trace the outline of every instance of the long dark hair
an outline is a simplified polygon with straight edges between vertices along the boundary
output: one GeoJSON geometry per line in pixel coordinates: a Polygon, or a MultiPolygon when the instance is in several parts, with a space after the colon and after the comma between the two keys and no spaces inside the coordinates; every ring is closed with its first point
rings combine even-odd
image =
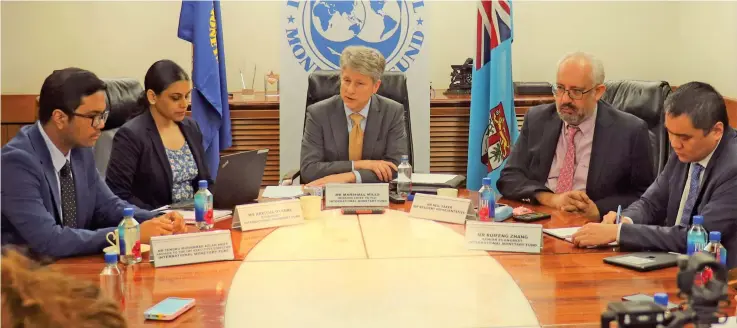
{"type": "Polygon", "coordinates": [[[150,104],[147,97],[147,91],[151,90],[158,95],[166,89],[172,84],[179,81],[190,81],[189,75],[179,65],[172,61],[167,59],[156,61],[150,68],[149,68],[145,76],[144,83],[144,89],[138,100],[138,104],[140,108],[140,113],[144,112],[150,108],[150,104]]]}

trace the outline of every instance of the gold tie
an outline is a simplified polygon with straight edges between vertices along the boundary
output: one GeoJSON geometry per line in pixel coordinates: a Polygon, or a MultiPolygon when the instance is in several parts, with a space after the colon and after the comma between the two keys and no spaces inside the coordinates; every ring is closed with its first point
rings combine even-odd
{"type": "Polygon", "coordinates": [[[365,118],[361,114],[357,113],[352,113],[354,114],[350,114],[350,118],[353,123],[351,131],[349,137],[349,160],[354,161],[361,160],[362,155],[363,137],[363,132],[360,125],[361,121],[365,118]]]}

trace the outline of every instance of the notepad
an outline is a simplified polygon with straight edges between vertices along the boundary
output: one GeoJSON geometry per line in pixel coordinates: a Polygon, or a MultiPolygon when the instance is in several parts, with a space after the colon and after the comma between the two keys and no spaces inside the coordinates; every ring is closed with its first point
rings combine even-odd
{"type": "MultiPolygon", "coordinates": [[[[228,218],[232,215],[232,210],[213,210],[213,218],[214,222],[222,221],[228,218]]],[[[177,210],[183,217],[186,224],[195,224],[195,212],[188,210],[177,210]]],[[[166,213],[170,212],[168,209],[166,213]]]]}
{"type": "MultiPolygon", "coordinates": [[[[543,229],[543,232],[554,237],[564,240],[568,242],[572,242],[572,235],[580,229],[580,227],[570,227],[566,228],[543,229]]],[[[607,245],[601,245],[604,246],[616,246],[619,244],[616,242],[612,242],[607,245]]]]}
{"type": "Polygon", "coordinates": [[[267,186],[261,196],[264,198],[291,198],[298,197],[304,195],[303,191],[302,186],[267,186]]]}

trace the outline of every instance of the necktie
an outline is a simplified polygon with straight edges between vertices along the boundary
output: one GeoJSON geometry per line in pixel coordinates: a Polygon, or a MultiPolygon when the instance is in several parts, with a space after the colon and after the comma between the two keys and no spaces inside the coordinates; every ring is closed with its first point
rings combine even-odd
{"type": "Polygon", "coordinates": [[[563,193],[572,190],[576,165],[575,154],[576,151],[574,141],[575,135],[580,129],[576,126],[569,125],[567,128],[566,141],[567,147],[564,160],[560,172],[555,193],[563,193]]]}
{"type": "Polygon", "coordinates": [[[697,198],[699,194],[700,184],[700,175],[704,167],[697,163],[692,163],[692,169],[689,184],[689,192],[686,199],[681,217],[681,222],[688,226],[690,225],[693,209],[697,198]]]}
{"type": "Polygon", "coordinates": [[[60,171],[60,184],[62,209],[63,225],[72,228],[77,228],[76,215],[76,192],[73,178],[71,172],[70,162],[68,160],[60,171]]]}
{"type": "Polygon", "coordinates": [[[358,113],[354,113],[349,115],[352,122],[352,128],[349,137],[349,160],[355,161],[361,160],[362,155],[363,137],[364,134],[361,128],[360,124],[364,117],[358,113]]]}

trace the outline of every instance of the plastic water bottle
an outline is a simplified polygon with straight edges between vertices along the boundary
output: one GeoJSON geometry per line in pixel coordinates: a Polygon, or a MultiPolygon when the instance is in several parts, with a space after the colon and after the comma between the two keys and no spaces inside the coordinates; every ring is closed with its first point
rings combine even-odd
{"type": "Polygon", "coordinates": [[[113,300],[122,304],[124,301],[124,297],[123,278],[117,264],[118,258],[118,254],[112,253],[105,253],[105,266],[100,275],[100,285],[101,291],[113,300]]]}
{"type": "Polygon", "coordinates": [[[493,220],[495,211],[495,197],[493,189],[491,187],[491,179],[487,177],[482,179],[482,186],[479,192],[478,212],[480,221],[489,221],[493,220]]]}
{"type": "Polygon", "coordinates": [[[726,265],[727,252],[721,243],[721,233],[718,231],[711,231],[709,234],[709,242],[704,249],[704,251],[710,254],[718,261],[722,264],[726,265]]]}
{"type": "Polygon", "coordinates": [[[402,198],[406,200],[408,195],[411,193],[411,185],[412,167],[409,163],[408,155],[402,155],[400,164],[398,167],[397,190],[398,195],[402,198]]]}
{"type": "Polygon", "coordinates": [[[195,218],[197,228],[201,231],[209,230],[213,228],[214,223],[213,218],[213,195],[208,189],[208,182],[205,180],[199,180],[199,189],[194,196],[195,218]]]}
{"type": "Polygon", "coordinates": [[[125,208],[123,214],[123,218],[117,228],[119,238],[118,242],[119,246],[120,261],[125,264],[130,265],[139,263],[142,261],[140,239],[140,224],[133,218],[134,208],[125,208]]]}
{"type": "Polygon", "coordinates": [[[698,215],[694,216],[692,221],[693,225],[688,232],[687,237],[687,255],[692,255],[696,252],[702,251],[706,245],[707,241],[707,233],[703,226],[703,216],[698,215]]]}
{"type": "Polygon", "coordinates": [[[654,302],[659,305],[665,308],[665,315],[666,317],[670,315],[670,312],[668,308],[668,295],[665,293],[658,293],[654,294],[654,302]]]}

